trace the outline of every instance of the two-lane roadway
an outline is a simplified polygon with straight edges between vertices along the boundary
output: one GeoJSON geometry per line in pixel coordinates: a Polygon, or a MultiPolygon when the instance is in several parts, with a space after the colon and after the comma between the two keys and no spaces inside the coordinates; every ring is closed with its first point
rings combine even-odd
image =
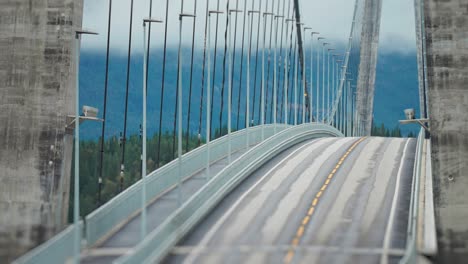
{"type": "Polygon", "coordinates": [[[206,219],[175,248],[166,262],[171,263],[386,263],[393,263],[403,256],[406,243],[406,234],[410,194],[416,141],[412,139],[390,138],[325,138],[304,142],[286,151],[274,158],[254,173],[223,200],[206,219]]]}

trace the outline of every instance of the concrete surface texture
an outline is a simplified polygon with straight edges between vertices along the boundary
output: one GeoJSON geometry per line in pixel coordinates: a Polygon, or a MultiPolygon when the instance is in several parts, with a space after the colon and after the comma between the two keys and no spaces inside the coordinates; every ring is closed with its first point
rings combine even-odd
{"type": "Polygon", "coordinates": [[[72,143],[72,136],[67,136],[65,132],[66,116],[73,113],[75,96],[74,37],[74,29],[81,27],[82,13],[82,0],[1,0],[0,5],[0,230],[0,263],[7,263],[19,255],[50,237],[62,227],[67,217],[72,143]]]}
{"type": "Polygon", "coordinates": [[[412,139],[370,138],[365,139],[353,138],[325,138],[302,143],[282,153],[257,170],[221,202],[206,219],[179,244],[165,262],[168,263],[358,263],[393,262],[402,257],[406,244],[406,235],[416,141],[412,139]]]}
{"type": "Polygon", "coordinates": [[[427,118],[427,103],[426,105],[427,99],[427,95],[425,81],[426,80],[425,63],[424,50],[425,52],[423,41],[423,28],[422,30],[423,25],[422,14],[423,13],[421,1],[419,0],[414,0],[415,18],[416,47],[417,58],[418,64],[418,80],[420,108],[420,115],[416,118],[427,118]]]}
{"type": "Polygon", "coordinates": [[[434,184],[434,192],[436,223],[439,248],[439,263],[465,263],[468,256],[468,131],[468,39],[468,1],[424,0],[423,5],[425,30],[428,89],[429,115],[431,124],[432,157],[434,184]]]}
{"type": "Polygon", "coordinates": [[[357,86],[356,105],[357,116],[359,117],[360,127],[362,127],[365,135],[370,135],[372,126],[373,116],[375,82],[377,59],[378,52],[381,15],[382,4],[382,0],[364,0],[364,8],[362,22],[362,27],[360,47],[360,56],[359,73],[357,86]]]}

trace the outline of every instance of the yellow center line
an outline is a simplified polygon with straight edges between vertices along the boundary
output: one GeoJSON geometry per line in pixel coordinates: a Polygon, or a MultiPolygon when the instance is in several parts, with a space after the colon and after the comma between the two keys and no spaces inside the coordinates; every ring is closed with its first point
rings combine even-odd
{"type": "Polygon", "coordinates": [[[302,224],[297,231],[296,235],[298,238],[302,237],[302,236],[304,232],[304,227],[302,224]]]}
{"type": "Polygon", "coordinates": [[[318,200],[319,199],[315,198],[312,203],[313,206],[317,206],[316,205],[318,201],[318,200]]]}
{"type": "MultiPolygon", "coordinates": [[[[310,219],[314,212],[316,206],[319,201],[319,199],[325,191],[331,180],[344,161],[354,149],[360,143],[367,138],[361,138],[353,144],[345,153],[341,158],[330,174],[328,176],[324,184],[316,195],[312,202],[311,206],[308,210],[307,215],[303,219],[302,223],[296,231],[296,235],[290,244],[295,247],[299,244],[300,240],[304,234],[306,225],[309,223],[310,219]]],[[[295,253],[294,249],[289,249],[284,259],[284,263],[288,264],[293,260],[295,253]]]]}

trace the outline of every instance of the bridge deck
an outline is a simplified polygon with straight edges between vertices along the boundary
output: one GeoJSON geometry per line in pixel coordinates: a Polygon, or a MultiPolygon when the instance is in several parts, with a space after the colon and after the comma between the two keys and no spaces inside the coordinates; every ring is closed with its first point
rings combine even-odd
{"type": "Polygon", "coordinates": [[[416,141],[412,139],[398,139],[368,138],[359,143],[359,138],[328,138],[304,142],[282,153],[255,172],[237,188],[189,235],[174,250],[167,260],[168,263],[314,263],[342,263],[349,259],[354,263],[385,261],[393,262],[401,257],[405,249],[408,214],[416,141]]]}
{"type": "MultiPolygon", "coordinates": [[[[115,233],[109,237],[97,247],[83,252],[81,262],[86,264],[103,263],[110,263],[130,250],[140,242],[141,215],[139,214],[130,220],[115,233]]],[[[173,212],[178,208],[178,203],[177,199],[178,189],[172,189],[157,199],[147,207],[147,230],[150,232],[155,229],[173,212]]],[[[206,171],[202,170],[183,182],[181,186],[181,202],[183,203],[206,183],[206,171]]],[[[210,169],[212,176],[222,170],[227,164],[227,157],[211,164],[210,169]]],[[[245,151],[245,148],[232,154],[232,158],[235,159],[242,155],[245,151]]]]}

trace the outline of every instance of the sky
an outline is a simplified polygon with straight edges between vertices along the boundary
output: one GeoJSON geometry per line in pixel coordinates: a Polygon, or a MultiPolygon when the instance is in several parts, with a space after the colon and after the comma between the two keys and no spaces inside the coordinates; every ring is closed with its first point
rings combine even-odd
{"type": "MultiPolygon", "coordinates": [[[[354,5],[354,0],[300,0],[301,9],[303,22],[315,31],[319,31],[329,42],[334,43],[338,46],[345,44],[350,32],[354,5]]],[[[415,33],[413,0],[383,0],[380,42],[380,49],[384,52],[399,52],[406,53],[415,51],[415,33]]],[[[82,49],[104,50],[106,46],[109,0],[85,0],[84,11],[83,28],[99,32],[100,36],[83,36],[82,49]]],[[[130,0],[112,0],[111,47],[113,52],[119,52],[125,55],[128,47],[130,12],[130,0]]],[[[142,19],[149,16],[149,8],[150,0],[134,0],[133,34],[132,49],[140,52],[143,47],[143,36],[142,19]]],[[[179,39],[179,26],[178,15],[181,11],[181,0],[169,0],[168,37],[168,46],[174,48],[178,47],[179,39]]],[[[205,25],[206,0],[198,0],[195,40],[197,48],[202,48],[205,25]]],[[[152,47],[162,47],[163,43],[165,24],[152,24],[152,47]]],[[[192,18],[183,19],[182,30],[182,45],[191,45],[192,29],[192,18]]],[[[164,20],[166,0],[153,0],[152,17],[164,20]]],[[[237,1],[241,10],[246,1],[249,10],[259,10],[259,0],[232,0],[230,9],[234,9],[237,1]],[[256,4],[252,9],[252,3],[256,4]]],[[[219,16],[219,26],[220,38],[224,38],[226,19],[226,13],[219,16]]],[[[194,13],[194,4],[196,0],[184,0],[184,13],[194,13]]],[[[268,8],[271,12],[272,1],[276,3],[273,12],[277,13],[278,0],[262,0],[262,11],[266,8],[265,3],[269,1],[268,8]]],[[[217,10],[216,0],[210,0],[209,10],[217,10]]],[[[238,27],[242,27],[244,13],[238,13],[238,27]]],[[[221,0],[219,9],[226,10],[226,0],[221,0]]],[[[216,18],[213,14],[211,21],[213,33],[216,23],[216,18]]],[[[258,20],[254,16],[253,20],[254,28],[259,25],[258,20]]],[[[280,13],[289,8],[287,3],[284,8],[280,6],[280,13]]],[[[241,38],[237,36],[236,41],[240,42],[241,38]]],[[[236,17],[234,12],[232,18],[236,17]]]]}

